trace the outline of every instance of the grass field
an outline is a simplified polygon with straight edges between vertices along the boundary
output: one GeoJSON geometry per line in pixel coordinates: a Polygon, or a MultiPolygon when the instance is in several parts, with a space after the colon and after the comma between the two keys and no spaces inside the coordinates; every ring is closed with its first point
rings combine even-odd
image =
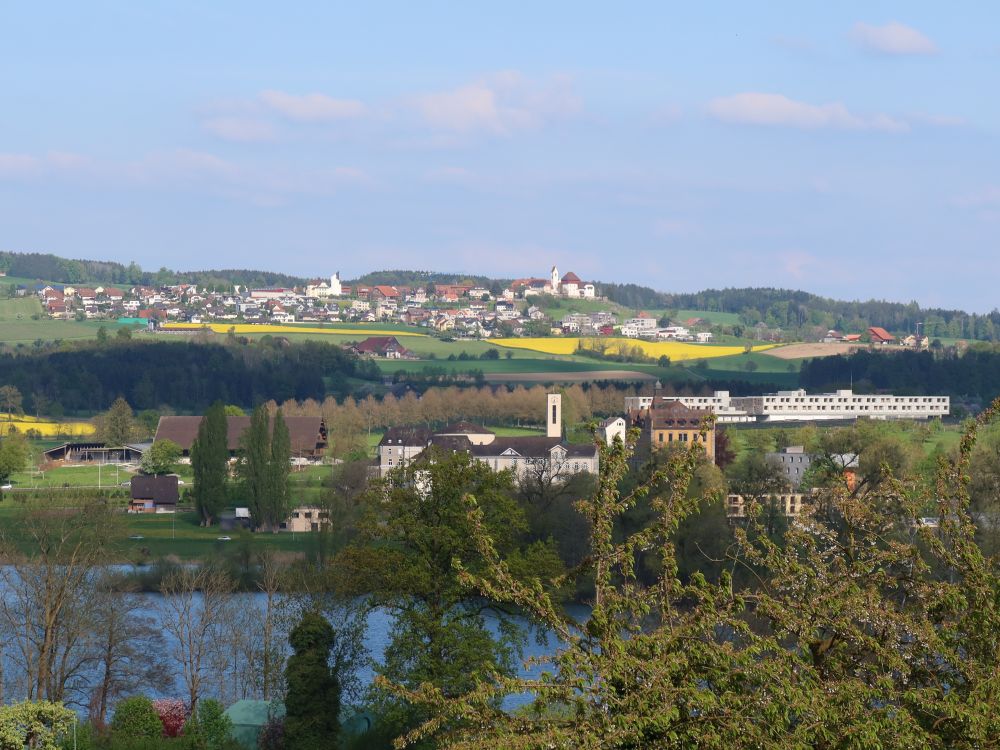
{"type": "Polygon", "coordinates": [[[35,297],[0,299],[0,342],[8,344],[29,344],[40,339],[46,341],[59,339],[68,340],[94,338],[101,325],[109,326],[115,324],[109,321],[102,322],[92,321],[82,322],[50,319],[44,316],[40,301],[35,297]],[[32,315],[41,317],[33,320],[32,315]]]}

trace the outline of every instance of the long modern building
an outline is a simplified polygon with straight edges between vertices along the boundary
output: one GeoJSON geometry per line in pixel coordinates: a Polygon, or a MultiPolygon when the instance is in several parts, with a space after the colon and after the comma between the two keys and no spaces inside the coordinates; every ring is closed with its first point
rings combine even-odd
{"type": "Polygon", "coordinates": [[[655,403],[678,402],[690,409],[713,412],[717,417],[718,423],[784,422],[809,422],[825,420],[854,420],[860,417],[875,419],[914,419],[918,420],[947,416],[950,412],[950,399],[946,396],[901,396],[877,394],[856,394],[851,390],[839,390],[832,393],[812,394],[800,389],[759,396],[732,397],[728,391],[717,391],[711,396],[674,396],[662,395],[657,391],[652,395],[629,396],[625,398],[626,412],[651,408],[655,403]]]}
{"type": "Polygon", "coordinates": [[[833,420],[849,420],[861,417],[886,420],[897,419],[924,419],[947,416],[950,412],[950,399],[946,396],[903,396],[872,394],[856,394],[851,390],[839,390],[832,393],[808,394],[803,388],[761,396],[734,397],[729,400],[733,407],[766,422],[833,420]]]}

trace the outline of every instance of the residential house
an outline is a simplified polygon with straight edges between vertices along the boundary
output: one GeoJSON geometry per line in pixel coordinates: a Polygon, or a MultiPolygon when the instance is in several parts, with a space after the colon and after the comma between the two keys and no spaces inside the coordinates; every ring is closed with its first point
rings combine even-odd
{"type": "Polygon", "coordinates": [[[136,475],[131,478],[130,485],[130,492],[129,513],[172,513],[176,511],[179,498],[178,479],[177,475],[154,476],[136,475]]]}
{"type": "Polygon", "coordinates": [[[416,355],[402,345],[395,336],[378,336],[368,338],[349,346],[348,350],[359,356],[376,357],[381,357],[389,359],[417,359],[416,355]]]}

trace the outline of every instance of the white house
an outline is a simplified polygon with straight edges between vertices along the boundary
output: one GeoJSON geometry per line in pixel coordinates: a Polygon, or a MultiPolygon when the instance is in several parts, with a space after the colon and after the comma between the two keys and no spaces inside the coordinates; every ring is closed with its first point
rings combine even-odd
{"type": "Polygon", "coordinates": [[[340,276],[338,271],[330,277],[329,284],[324,280],[317,280],[309,283],[306,287],[306,296],[321,298],[337,297],[342,296],[343,290],[340,276]]]}

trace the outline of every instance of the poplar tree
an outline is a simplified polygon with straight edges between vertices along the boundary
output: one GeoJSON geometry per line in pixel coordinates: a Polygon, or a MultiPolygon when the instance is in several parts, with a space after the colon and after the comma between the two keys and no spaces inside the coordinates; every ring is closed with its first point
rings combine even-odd
{"type": "Polygon", "coordinates": [[[210,526],[226,503],[226,482],[228,474],[228,427],[224,405],[220,402],[216,402],[208,409],[199,426],[198,433],[191,449],[191,460],[194,477],[194,489],[196,506],[203,526],[210,526]]]}
{"type": "Polygon", "coordinates": [[[266,406],[262,405],[256,408],[251,416],[250,425],[241,438],[241,452],[237,470],[247,499],[252,520],[255,528],[274,531],[287,517],[289,508],[288,478],[290,467],[290,439],[287,427],[280,410],[276,413],[273,430],[266,406]]]}

